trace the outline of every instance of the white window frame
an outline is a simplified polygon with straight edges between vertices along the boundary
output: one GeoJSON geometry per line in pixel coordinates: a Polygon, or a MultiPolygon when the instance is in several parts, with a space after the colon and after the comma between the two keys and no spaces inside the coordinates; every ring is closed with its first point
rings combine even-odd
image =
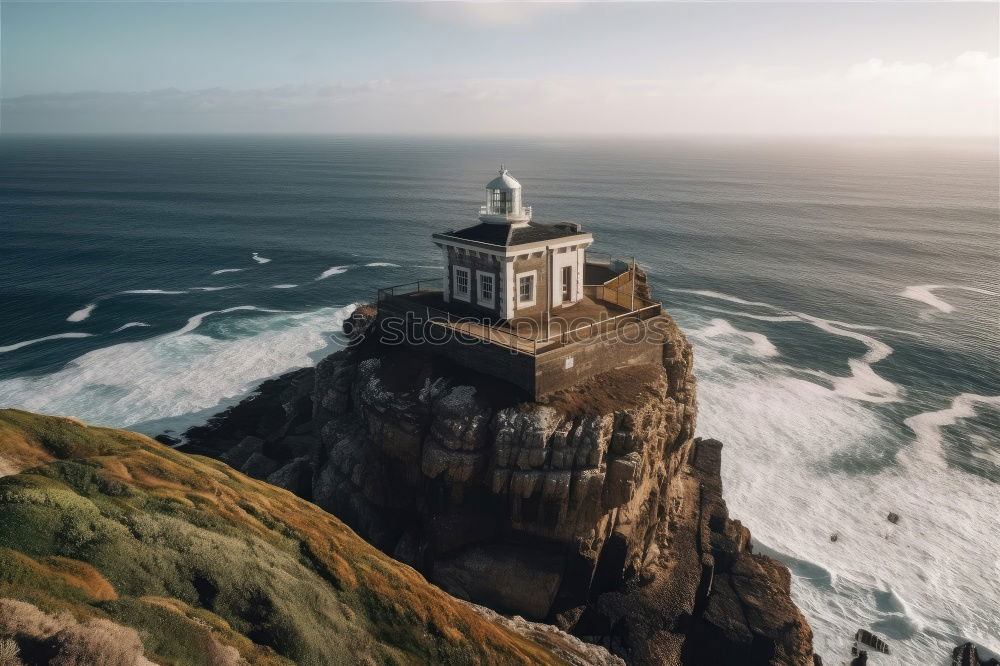
{"type": "Polygon", "coordinates": [[[453,276],[453,297],[464,302],[471,302],[471,284],[472,278],[471,269],[459,266],[452,266],[453,276]],[[464,293],[460,290],[459,275],[464,275],[466,282],[466,289],[464,293]]]}
{"type": "Polygon", "coordinates": [[[476,270],[477,299],[477,304],[482,306],[491,308],[495,307],[497,295],[498,281],[495,273],[488,271],[484,271],[476,270]],[[482,277],[489,277],[492,283],[491,296],[488,300],[483,297],[482,277]]]}
{"type": "Polygon", "coordinates": [[[538,270],[533,270],[515,274],[514,285],[515,283],[515,309],[519,309],[531,307],[535,305],[537,301],[538,285],[538,270]],[[530,300],[521,300],[520,295],[520,283],[521,279],[526,277],[532,278],[532,291],[530,300]]]}

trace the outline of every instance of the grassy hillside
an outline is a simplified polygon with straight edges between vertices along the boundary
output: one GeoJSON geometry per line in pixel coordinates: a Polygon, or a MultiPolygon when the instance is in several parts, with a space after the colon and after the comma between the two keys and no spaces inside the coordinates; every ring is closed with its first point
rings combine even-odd
{"type": "Polygon", "coordinates": [[[419,574],[370,547],[333,516],[283,490],[245,476],[212,459],[180,453],[135,433],[86,425],[71,419],[36,415],[16,410],[0,410],[0,537],[0,664],[17,651],[24,663],[186,664],[507,663],[559,663],[559,659],[542,647],[494,623],[427,583],[419,574]]]}

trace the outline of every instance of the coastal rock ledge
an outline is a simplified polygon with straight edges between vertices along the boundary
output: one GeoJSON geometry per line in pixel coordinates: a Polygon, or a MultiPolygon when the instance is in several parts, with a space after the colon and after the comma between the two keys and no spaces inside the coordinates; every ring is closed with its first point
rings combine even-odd
{"type": "Polygon", "coordinates": [[[789,596],[790,574],[780,562],[752,552],[750,531],[728,516],[720,479],[721,443],[695,437],[696,395],[691,346],[670,319],[662,363],[610,372],[536,402],[528,402],[512,388],[413,349],[383,345],[376,309],[366,305],[356,310],[345,326],[354,343],[317,364],[265,382],[252,397],[187,433],[187,451],[215,456],[246,473],[285,488],[335,514],[376,547],[411,566],[452,595],[506,614],[546,622],[606,648],[630,664],[814,664],[811,629],[789,596]]]}

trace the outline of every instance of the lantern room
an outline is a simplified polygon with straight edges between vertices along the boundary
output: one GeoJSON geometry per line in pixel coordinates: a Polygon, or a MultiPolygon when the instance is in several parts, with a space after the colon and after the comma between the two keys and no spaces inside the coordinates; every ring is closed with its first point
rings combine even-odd
{"type": "Polygon", "coordinates": [[[489,182],[486,186],[487,193],[485,206],[480,208],[480,220],[485,223],[498,224],[527,224],[531,218],[531,207],[524,207],[522,200],[522,191],[520,183],[501,165],[498,176],[489,182]]]}

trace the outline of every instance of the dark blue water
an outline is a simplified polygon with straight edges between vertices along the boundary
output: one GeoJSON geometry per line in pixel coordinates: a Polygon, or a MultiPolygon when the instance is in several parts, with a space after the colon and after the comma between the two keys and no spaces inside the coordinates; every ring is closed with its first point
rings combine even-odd
{"type": "Polygon", "coordinates": [[[858,626],[886,635],[897,655],[877,663],[943,663],[953,643],[966,638],[1000,651],[1000,560],[986,540],[1000,532],[1000,405],[997,258],[1000,240],[997,150],[991,141],[486,140],[271,137],[63,138],[0,138],[0,403],[154,433],[186,425],[245,394],[261,379],[314,361],[337,346],[333,334],[352,304],[372,299],[377,287],[440,274],[431,232],[474,224],[484,185],[503,161],[520,180],[538,221],[577,220],[596,236],[594,250],[637,258],[649,271],[655,289],[695,344],[700,382],[700,433],[726,441],[725,479],[731,507],[765,548],[788,561],[795,574],[794,594],[814,626],[819,651],[838,657],[858,626]],[[898,526],[884,520],[890,510],[903,516],[898,526]]]}

